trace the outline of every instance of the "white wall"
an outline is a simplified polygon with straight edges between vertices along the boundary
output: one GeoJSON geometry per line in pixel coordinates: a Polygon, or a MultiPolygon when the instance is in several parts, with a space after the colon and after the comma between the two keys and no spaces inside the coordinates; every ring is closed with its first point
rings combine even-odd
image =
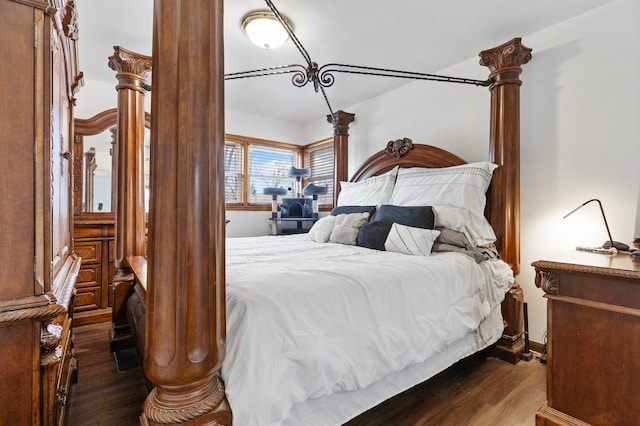
{"type": "MultiPolygon", "coordinates": [[[[297,144],[305,144],[309,142],[305,138],[302,126],[286,122],[268,119],[231,110],[225,108],[225,132],[238,135],[297,144]]],[[[117,101],[116,80],[114,71],[114,82],[111,84],[85,78],[85,84],[78,93],[75,113],[75,117],[85,119],[90,118],[104,110],[117,107],[117,101]]],[[[269,218],[272,213],[265,211],[227,211],[227,218],[231,221],[227,227],[227,236],[234,237],[265,235],[270,233],[270,225],[269,218]]],[[[145,111],[151,111],[151,94],[146,94],[145,99],[145,111]]],[[[330,135],[332,130],[329,125],[325,123],[325,127],[330,135]]]]}
{"type": "Polygon", "coordinates": [[[532,340],[541,341],[545,325],[545,301],[533,283],[534,272],[529,263],[574,248],[576,244],[598,246],[608,238],[597,204],[591,204],[563,221],[562,216],[590,198],[599,198],[603,204],[614,239],[629,243],[639,231],[640,215],[638,207],[640,187],[640,169],[637,165],[640,154],[640,82],[640,3],[636,0],[618,0],[593,11],[527,37],[526,41],[534,50],[534,57],[523,73],[521,138],[522,142],[522,165],[521,212],[522,234],[522,271],[519,280],[525,291],[525,300],[529,303],[532,340]]]}
{"type": "MultiPolygon", "coordinates": [[[[522,36],[524,45],[533,49],[533,60],[523,66],[521,96],[521,273],[518,278],[529,306],[530,338],[542,343],[546,326],[546,308],[543,292],[534,286],[534,273],[530,263],[574,248],[578,244],[599,245],[608,238],[597,204],[590,205],[563,222],[562,216],[589,198],[599,198],[603,203],[614,238],[627,243],[640,234],[640,168],[637,164],[640,157],[640,54],[640,6],[638,0],[620,0],[534,34],[512,34],[522,36]]],[[[486,88],[430,82],[415,82],[346,109],[357,117],[350,130],[350,174],[370,155],[384,147],[389,140],[407,137],[418,143],[427,143],[448,149],[468,161],[486,160],[488,151],[488,128],[490,95],[486,88]]],[[[489,71],[479,65],[475,57],[440,72],[446,75],[484,79],[489,71]]],[[[319,121],[306,126],[311,134],[322,129],[319,121]]],[[[479,51],[494,46],[477,46],[479,51]]]]}

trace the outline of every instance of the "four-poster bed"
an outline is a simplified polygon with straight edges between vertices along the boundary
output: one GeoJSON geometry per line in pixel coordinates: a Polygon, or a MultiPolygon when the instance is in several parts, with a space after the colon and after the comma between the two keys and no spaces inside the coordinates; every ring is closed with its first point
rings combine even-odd
{"type": "MultiPolygon", "coordinates": [[[[162,5],[154,10],[154,95],[152,100],[151,203],[148,225],[149,235],[146,261],[132,252],[127,265],[137,273],[136,293],[144,313],[144,373],[155,386],[146,400],[141,420],[142,424],[207,423],[231,424],[233,406],[229,408],[220,374],[225,359],[226,345],[240,330],[230,327],[238,325],[229,315],[239,315],[238,310],[227,312],[224,197],[222,152],[224,143],[223,72],[222,59],[222,2],[196,2],[178,12],[174,3],[161,1],[162,5]]],[[[520,66],[530,59],[530,50],[515,39],[496,48],[481,52],[481,64],[490,68],[491,111],[489,160],[497,165],[487,196],[487,215],[497,238],[495,245],[515,276],[519,271],[519,105],[520,66]]],[[[358,182],[396,167],[447,167],[465,163],[459,157],[442,150],[424,145],[418,145],[405,155],[397,157],[382,153],[374,154],[351,179],[358,182]]],[[[517,362],[522,350],[522,291],[514,283],[501,307],[507,325],[495,350],[501,358],[517,362]]],[[[334,125],[335,153],[346,152],[348,144],[348,126],[354,115],[338,112],[328,119],[335,124],[337,116],[343,118],[342,124],[334,125]]],[[[344,167],[336,169],[336,178],[343,181],[347,173],[344,167]]],[[[126,146],[131,135],[120,134],[119,145],[126,146]]],[[[472,348],[474,352],[497,339],[499,335],[472,348]]],[[[140,230],[128,229],[127,235],[139,235],[140,230]]],[[[481,331],[469,331],[473,341],[481,331]]],[[[128,194],[117,193],[118,202],[128,194]]],[[[249,353],[244,356],[260,357],[260,353],[249,353]]],[[[121,239],[125,253],[129,243],[121,239]]],[[[462,350],[457,356],[462,357],[470,354],[462,350]]],[[[446,360],[440,369],[454,362],[446,360]]],[[[228,290],[233,297],[232,282],[228,290]]],[[[234,407],[240,411],[249,407],[234,407]]]]}

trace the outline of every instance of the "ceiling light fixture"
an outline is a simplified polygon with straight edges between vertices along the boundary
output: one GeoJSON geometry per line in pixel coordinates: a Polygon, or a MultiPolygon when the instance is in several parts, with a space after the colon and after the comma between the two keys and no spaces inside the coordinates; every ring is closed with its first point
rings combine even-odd
{"type": "MultiPolygon", "coordinates": [[[[288,37],[287,32],[275,16],[271,10],[260,10],[251,12],[242,18],[242,27],[252,42],[258,46],[267,49],[274,49],[282,46],[288,37]]],[[[283,17],[291,29],[293,27],[289,19],[283,17]]]]}
{"type": "MultiPolygon", "coordinates": [[[[270,49],[280,46],[289,37],[306,62],[306,66],[297,64],[229,73],[225,73],[225,80],[230,80],[293,73],[292,82],[294,86],[302,87],[311,82],[316,92],[321,92],[328,108],[336,131],[338,131],[337,120],[324,88],[332,86],[335,80],[334,73],[342,73],[379,76],[419,80],[426,80],[465,84],[487,87],[494,83],[494,76],[484,81],[471,79],[389,69],[334,63],[329,63],[319,67],[317,63],[312,60],[309,54],[295,34],[290,20],[283,16],[275,6],[271,0],[264,0],[270,10],[264,10],[252,12],[245,16],[242,21],[242,26],[249,36],[253,43],[263,48],[270,49]],[[274,27],[284,31],[280,43],[254,38],[251,34],[252,23],[261,18],[265,20],[276,21],[274,27]]],[[[513,39],[519,43],[521,39],[513,39]]]]}

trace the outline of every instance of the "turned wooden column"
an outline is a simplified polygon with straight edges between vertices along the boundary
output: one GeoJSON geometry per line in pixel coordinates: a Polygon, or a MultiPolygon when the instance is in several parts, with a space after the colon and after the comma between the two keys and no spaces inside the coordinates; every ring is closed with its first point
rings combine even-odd
{"type": "Polygon", "coordinates": [[[121,346],[131,346],[131,340],[128,321],[126,315],[126,300],[133,288],[133,275],[126,259],[130,256],[145,256],[144,166],[144,134],[145,124],[144,101],[145,91],[142,86],[151,68],[151,57],[135,53],[115,45],[114,53],[109,59],[108,66],[116,72],[118,97],[117,120],[117,142],[115,146],[116,182],[115,201],[114,264],[116,272],[112,285],[113,296],[112,317],[112,334],[111,347],[113,351],[121,346]]]}
{"type": "Polygon", "coordinates": [[[153,32],[153,77],[149,233],[144,372],[155,386],[146,399],[141,422],[150,425],[173,424],[203,425],[208,424],[231,425],[231,412],[227,402],[219,372],[225,353],[226,322],[225,313],[225,211],[224,188],[224,107],[223,0],[155,0],[153,32]]]}
{"type": "MultiPolygon", "coordinates": [[[[480,64],[490,69],[490,77],[493,81],[489,88],[491,92],[490,141],[490,160],[499,166],[494,173],[488,196],[491,214],[490,220],[497,237],[496,245],[503,260],[511,266],[516,276],[520,270],[520,100],[519,96],[521,81],[519,77],[522,71],[520,66],[531,60],[531,49],[521,45],[521,38],[515,38],[507,43],[480,53],[480,64]]],[[[499,357],[516,363],[521,357],[524,346],[523,291],[516,283],[508,293],[502,306],[503,316],[506,323],[504,334],[497,346],[499,357]]]]}
{"type": "Polygon", "coordinates": [[[327,122],[334,124],[334,206],[337,206],[338,195],[340,191],[340,181],[348,181],[348,136],[349,124],[355,120],[355,114],[340,110],[334,113],[335,117],[335,123],[331,114],[327,114],[327,122]]]}

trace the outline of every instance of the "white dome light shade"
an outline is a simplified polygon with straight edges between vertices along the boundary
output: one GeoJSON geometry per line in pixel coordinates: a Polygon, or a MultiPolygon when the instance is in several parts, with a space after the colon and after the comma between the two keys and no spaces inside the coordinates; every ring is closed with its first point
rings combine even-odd
{"type": "MultiPolygon", "coordinates": [[[[270,11],[256,11],[250,13],[243,18],[242,22],[242,26],[252,43],[260,47],[267,49],[274,49],[282,46],[288,37],[287,32],[280,23],[270,11]]],[[[289,20],[285,18],[285,20],[290,27],[292,26],[289,20]]]]}

